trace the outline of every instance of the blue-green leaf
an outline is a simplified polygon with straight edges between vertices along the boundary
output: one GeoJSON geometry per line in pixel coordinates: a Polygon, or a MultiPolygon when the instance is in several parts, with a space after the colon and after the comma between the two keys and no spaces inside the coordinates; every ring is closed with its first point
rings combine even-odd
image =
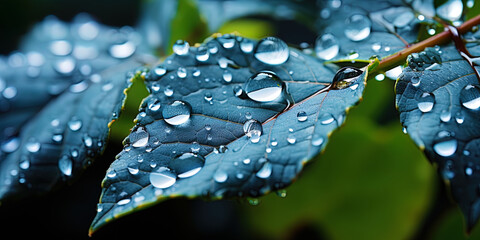
{"type": "MultiPolygon", "coordinates": [[[[267,38],[258,42],[229,34],[209,39],[198,47],[189,47],[179,41],[174,50],[175,54],[167,58],[164,63],[151,69],[145,78],[151,94],[143,101],[132,132],[124,141],[125,147],[110,167],[102,184],[103,189],[98,208],[98,213],[91,226],[91,233],[113,219],[173,197],[201,197],[212,199],[231,197],[257,197],[286,187],[296,179],[306,163],[325,148],[330,133],[343,124],[347,110],[360,100],[365,85],[366,71],[350,67],[339,69],[335,66],[327,66],[317,59],[306,55],[294,49],[288,49],[287,45],[277,38],[267,38]]],[[[360,63],[364,68],[367,63],[360,63]]]]}

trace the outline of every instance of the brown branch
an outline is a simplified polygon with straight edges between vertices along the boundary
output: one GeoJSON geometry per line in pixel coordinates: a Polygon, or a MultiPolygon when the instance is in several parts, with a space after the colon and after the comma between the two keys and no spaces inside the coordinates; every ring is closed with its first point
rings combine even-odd
{"type": "MultiPolygon", "coordinates": [[[[448,43],[451,39],[451,34],[448,29],[438,34],[418,43],[414,44],[409,47],[405,48],[405,49],[387,57],[381,60],[379,66],[374,69],[372,73],[376,73],[388,70],[396,66],[402,64],[406,60],[407,56],[413,53],[419,52],[423,50],[427,47],[432,47],[436,45],[440,45],[448,43]]],[[[459,33],[463,34],[471,30],[475,26],[480,24],[480,15],[479,15],[471,19],[470,19],[457,28],[459,33]]]]}

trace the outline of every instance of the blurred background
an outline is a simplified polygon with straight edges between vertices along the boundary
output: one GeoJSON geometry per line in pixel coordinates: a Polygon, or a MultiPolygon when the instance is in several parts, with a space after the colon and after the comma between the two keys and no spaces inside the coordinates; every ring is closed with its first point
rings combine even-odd
{"type": "MultiPolygon", "coordinates": [[[[369,82],[362,103],[350,111],[344,126],[333,134],[325,152],[319,156],[302,172],[297,181],[288,188],[286,193],[273,193],[259,199],[258,205],[253,205],[247,200],[204,201],[200,200],[172,199],[118,220],[98,231],[91,239],[135,238],[146,237],[164,238],[168,237],[198,239],[465,239],[463,218],[459,210],[450,200],[443,184],[433,167],[402,130],[394,104],[394,81],[387,79],[378,81],[373,79],[369,82]]],[[[198,2],[194,0],[180,0],[177,5],[166,3],[174,1],[84,0],[1,0],[0,5],[0,54],[7,55],[17,49],[22,37],[37,23],[49,15],[56,15],[60,20],[70,22],[77,13],[90,13],[100,23],[112,26],[138,26],[142,30],[149,17],[165,20],[156,27],[169,26],[169,34],[159,44],[157,56],[161,57],[169,54],[172,42],[177,39],[186,39],[192,45],[215,32],[228,33],[237,32],[243,36],[258,39],[269,35],[278,36],[293,47],[312,48],[317,35],[309,23],[309,15],[290,17],[291,11],[288,7],[276,9],[281,14],[267,17],[263,14],[239,14],[240,17],[223,17],[214,24],[208,23],[197,7],[198,2]],[[173,7],[173,11],[156,14],[150,12],[161,4],[173,7]]],[[[125,113],[115,125],[106,152],[73,184],[43,197],[18,202],[0,207],[0,230],[16,238],[35,237],[45,237],[49,239],[87,239],[88,228],[96,213],[95,209],[101,192],[100,184],[110,163],[122,148],[121,141],[128,134],[140,102],[147,94],[141,83],[136,85],[129,96],[125,113]]],[[[477,226],[470,235],[470,239],[480,239],[480,231],[477,226]]],[[[316,1],[304,1],[305,9],[316,1]]],[[[202,1],[209,3],[223,1],[202,1]]]]}

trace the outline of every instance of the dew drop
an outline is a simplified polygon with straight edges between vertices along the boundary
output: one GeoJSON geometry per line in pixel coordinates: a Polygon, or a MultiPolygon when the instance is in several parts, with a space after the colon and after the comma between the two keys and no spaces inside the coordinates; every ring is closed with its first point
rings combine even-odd
{"type": "Polygon", "coordinates": [[[74,70],[76,66],[76,64],[75,60],[71,57],[65,57],[54,62],[53,65],[54,68],[58,73],[67,75],[72,73],[74,70]]]}
{"type": "Polygon", "coordinates": [[[228,177],[227,173],[222,170],[217,170],[214,175],[213,177],[216,182],[218,183],[222,183],[227,182],[225,181],[229,178],[228,177]]]}
{"type": "Polygon", "coordinates": [[[234,36],[233,36],[229,34],[225,34],[224,36],[217,38],[217,39],[225,49],[229,49],[234,47],[235,45],[235,40],[234,36]]]}
{"type": "Polygon", "coordinates": [[[431,93],[423,93],[418,100],[418,104],[417,105],[420,111],[426,113],[426,112],[430,112],[433,109],[435,101],[435,96],[431,93]]]}
{"type": "Polygon", "coordinates": [[[443,122],[449,122],[451,118],[451,114],[450,111],[444,109],[440,114],[440,120],[443,122]]]}
{"type": "Polygon", "coordinates": [[[117,202],[117,205],[122,206],[122,205],[126,205],[126,204],[130,203],[131,200],[128,198],[124,199],[122,199],[117,202]]]}
{"type": "Polygon", "coordinates": [[[39,151],[41,147],[41,144],[35,140],[33,139],[31,139],[26,143],[25,147],[27,151],[31,153],[35,153],[39,151]]]}
{"type": "Polygon", "coordinates": [[[326,33],[316,39],[315,46],[315,50],[317,57],[318,57],[324,60],[330,60],[337,56],[339,51],[339,45],[337,39],[332,34],[328,33],[326,33]]]}
{"type": "Polygon", "coordinates": [[[72,160],[67,156],[65,155],[61,157],[58,163],[59,170],[65,175],[67,176],[71,176],[72,172],[73,164],[72,160]]]}
{"type": "Polygon", "coordinates": [[[420,81],[421,82],[419,77],[414,76],[414,77],[411,78],[411,80],[412,86],[417,87],[420,85],[420,81]]]}
{"type": "Polygon", "coordinates": [[[332,83],[332,87],[335,89],[344,89],[353,85],[362,74],[363,72],[362,70],[352,67],[343,67],[337,71],[333,79],[332,83]]]}
{"type": "Polygon", "coordinates": [[[153,98],[148,102],[148,106],[147,106],[150,111],[155,112],[159,110],[161,106],[161,104],[159,100],[154,98],[153,98]]]}
{"type": "Polygon", "coordinates": [[[72,51],[72,46],[70,43],[70,42],[63,40],[59,40],[51,42],[49,48],[51,53],[57,56],[64,56],[69,55],[72,51]]]}
{"type": "Polygon", "coordinates": [[[169,85],[167,85],[164,90],[164,95],[168,97],[171,97],[172,96],[174,92],[173,88],[169,85]]]}
{"type": "Polygon", "coordinates": [[[278,38],[272,37],[268,37],[261,40],[256,47],[254,55],[256,59],[263,63],[270,65],[277,65],[285,63],[289,57],[289,49],[286,43],[278,38]]]}
{"type": "Polygon", "coordinates": [[[241,86],[237,85],[233,88],[234,95],[237,97],[241,96],[243,94],[243,90],[241,86]]]}
{"type": "Polygon", "coordinates": [[[244,123],[243,128],[245,135],[249,138],[252,143],[258,143],[263,132],[263,128],[261,123],[258,121],[254,119],[249,119],[251,120],[248,120],[244,123]]]}
{"type": "Polygon", "coordinates": [[[164,189],[170,187],[175,184],[177,176],[173,173],[167,168],[163,167],[161,167],[156,170],[158,171],[152,172],[150,173],[149,178],[150,182],[154,187],[164,189]]]}
{"type": "Polygon", "coordinates": [[[294,144],[296,143],[296,139],[295,136],[294,136],[291,134],[290,133],[287,137],[287,142],[290,144],[294,144]]]}
{"type": "Polygon", "coordinates": [[[136,45],[131,41],[126,41],[126,42],[119,44],[115,44],[111,45],[109,49],[109,53],[112,57],[116,58],[121,59],[127,58],[131,56],[135,53],[136,49],[136,45]]]}
{"type": "Polygon", "coordinates": [[[86,148],[89,148],[93,146],[93,140],[90,136],[85,134],[83,137],[83,142],[86,148]]]}
{"type": "Polygon", "coordinates": [[[210,52],[209,54],[208,48],[204,46],[201,46],[197,48],[197,51],[195,56],[198,61],[203,62],[207,61],[209,58],[210,52]]]}
{"type": "Polygon", "coordinates": [[[149,135],[147,131],[146,131],[144,127],[138,127],[137,130],[130,135],[129,138],[132,143],[132,146],[137,148],[141,147],[145,147],[148,143],[149,139],[149,135]]]}
{"type": "Polygon", "coordinates": [[[190,104],[186,102],[178,100],[164,107],[162,112],[164,119],[168,124],[173,125],[179,125],[184,123],[188,121],[190,117],[192,109],[190,104]]]}
{"type": "Polygon", "coordinates": [[[323,113],[325,114],[322,114],[319,118],[320,123],[323,125],[327,125],[333,123],[335,119],[332,114],[328,113],[323,113]]]}
{"type": "Polygon", "coordinates": [[[189,43],[183,40],[177,40],[174,44],[172,48],[173,52],[178,55],[187,55],[189,51],[189,47],[190,47],[189,43]]]}
{"type": "Polygon", "coordinates": [[[116,171],[115,170],[111,170],[107,172],[107,176],[108,178],[112,178],[116,177],[116,171]]]}
{"type": "Polygon", "coordinates": [[[433,141],[435,142],[433,146],[434,151],[439,155],[444,157],[448,157],[453,155],[456,151],[457,147],[457,140],[453,137],[451,133],[446,131],[440,131],[437,135],[435,140],[433,141]]]}
{"type": "Polygon", "coordinates": [[[461,0],[448,0],[448,1],[441,5],[436,9],[437,15],[442,18],[451,21],[455,21],[460,19],[462,15],[463,11],[463,4],[461,0]]]}
{"type": "Polygon", "coordinates": [[[464,119],[464,114],[460,111],[456,113],[455,116],[455,121],[459,124],[463,124],[465,117],[464,119]]]}
{"type": "Polygon", "coordinates": [[[313,146],[319,146],[323,144],[324,140],[324,138],[319,135],[314,135],[312,139],[312,142],[311,142],[313,146]]]}
{"type": "Polygon", "coordinates": [[[360,41],[365,39],[370,35],[371,29],[372,24],[369,18],[363,15],[357,14],[355,14],[346,19],[344,33],[347,38],[353,41],[360,41]]]}
{"type": "Polygon", "coordinates": [[[198,173],[203,167],[205,162],[205,159],[201,155],[193,153],[185,153],[179,156],[178,156],[171,161],[169,165],[171,170],[172,170],[176,173],[179,178],[186,178],[191,177],[198,173]]]}
{"type": "Polygon", "coordinates": [[[255,101],[262,102],[267,102],[272,101],[276,99],[281,96],[283,87],[283,82],[273,72],[267,71],[263,71],[254,75],[248,79],[245,83],[244,88],[245,92],[249,98],[255,101]]]}
{"type": "Polygon", "coordinates": [[[464,107],[465,107],[472,110],[476,110],[480,108],[480,88],[476,85],[467,85],[461,90],[460,95],[460,101],[464,107]]]}
{"type": "Polygon", "coordinates": [[[30,166],[30,161],[26,158],[24,159],[22,159],[19,163],[19,167],[24,170],[28,169],[30,166]]]}
{"type": "Polygon", "coordinates": [[[267,161],[265,161],[265,162],[261,168],[256,174],[256,176],[260,178],[265,179],[271,176],[273,167],[271,163],[267,161]]]}
{"type": "Polygon", "coordinates": [[[139,169],[137,163],[130,163],[129,165],[128,163],[127,169],[130,174],[135,175],[139,173],[139,169]]]}
{"type": "Polygon", "coordinates": [[[227,82],[231,82],[232,80],[232,73],[227,70],[225,70],[222,76],[224,81],[227,82]]]}
{"type": "Polygon", "coordinates": [[[375,79],[378,81],[383,81],[385,79],[385,75],[383,74],[379,74],[375,76],[375,79]]]}
{"type": "Polygon", "coordinates": [[[247,39],[244,39],[240,44],[240,48],[244,53],[248,53],[252,52],[254,47],[254,43],[251,41],[247,39]]]}
{"type": "Polygon", "coordinates": [[[179,67],[177,70],[177,75],[178,77],[183,79],[184,78],[187,76],[187,70],[183,67],[179,67]]]}
{"type": "Polygon", "coordinates": [[[304,122],[306,121],[308,117],[306,113],[307,112],[301,111],[297,113],[297,120],[300,122],[304,122]]]}

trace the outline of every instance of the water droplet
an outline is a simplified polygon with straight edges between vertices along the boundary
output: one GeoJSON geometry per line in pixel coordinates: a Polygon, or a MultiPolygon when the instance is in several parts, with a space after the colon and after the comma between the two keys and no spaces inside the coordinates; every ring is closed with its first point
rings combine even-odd
{"type": "Polygon", "coordinates": [[[129,163],[127,167],[127,171],[128,170],[130,174],[135,175],[139,173],[139,169],[137,163],[129,163]]]}
{"type": "Polygon", "coordinates": [[[480,88],[476,85],[471,85],[469,84],[462,89],[460,93],[460,101],[464,107],[468,108],[469,109],[476,110],[480,108],[480,88]]]}
{"type": "Polygon", "coordinates": [[[249,53],[253,51],[254,45],[255,44],[251,41],[247,39],[244,39],[240,44],[240,46],[241,50],[245,53],[249,53]]]}
{"type": "Polygon", "coordinates": [[[473,169],[470,167],[466,167],[465,169],[465,173],[467,176],[471,176],[473,173],[473,169]]]}
{"type": "Polygon", "coordinates": [[[116,177],[116,171],[115,170],[111,170],[107,172],[107,176],[108,178],[112,178],[116,177]]]}
{"type": "Polygon", "coordinates": [[[245,135],[249,138],[252,143],[258,143],[263,132],[263,128],[261,123],[258,121],[254,119],[249,119],[251,120],[248,120],[244,123],[243,128],[245,135]]]}
{"type": "Polygon", "coordinates": [[[237,85],[235,87],[234,85],[233,91],[235,96],[238,97],[242,95],[243,94],[243,90],[241,86],[237,85]]]}
{"type": "Polygon", "coordinates": [[[178,77],[183,79],[184,78],[187,76],[187,70],[183,67],[179,67],[177,70],[177,75],[178,77]]]}
{"type": "Polygon", "coordinates": [[[64,56],[69,55],[72,51],[72,46],[70,43],[70,42],[63,40],[59,40],[51,42],[49,48],[51,53],[57,56],[64,56]]]}
{"type": "Polygon", "coordinates": [[[211,125],[207,124],[206,123],[205,128],[208,132],[209,131],[212,129],[211,125]]]}
{"type": "Polygon", "coordinates": [[[122,199],[117,202],[117,205],[122,206],[122,205],[126,205],[126,204],[130,203],[131,200],[128,198],[124,199],[122,199]]]}
{"type": "Polygon", "coordinates": [[[459,124],[463,124],[464,120],[464,114],[460,111],[456,113],[455,116],[455,121],[459,124]]]}
{"type": "Polygon", "coordinates": [[[473,8],[473,7],[475,4],[475,0],[467,0],[466,5],[468,8],[473,8]]]}
{"type": "Polygon", "coordinates": [[[19,166],[20,168],[25,170],[29,168],[30,166],[30,161],[26,158],[22,159],[19,163],[19,166]]]}
{"type": "Polygon", "coordinates": [[[61,157],[58,163],[58,166],[60,170],[63,174],[67,176],[71,176],[72,172],[73,164],[72,160],[67,156],[65,155],[61,157]]]}
{"type": "Polygon", "coordinates": [[[319,135],[314,135],[312,138],[312,145],[315,146],[319,146],[323,144],[324,140],[324,138],[319,135]]]}
{"type": "Polygon", "coordinates": [[[411,80],[412,86],[417,87],[420,85],[420,81],[421,82],[419,77],[414,76],[414,77],[411,78],[411,80]]]}
{"type": "Polygon", "coordinates": [[[136,45],[131,41],[126,41],[126,42],[119,44],[115,44],[111,45],[109,49],[109,53],[112,57],[122,59],[127,58],[131,56],[135,53],[136,49],[136,45]]]}
{"type": "Polygon", "coordinates": [[[462,15],[463,11],[463,4],[461,0],[448,0],[448,1],[438,7],[436,10],[437,15],[442,18],[450,21],[454,21],[459,20],[462,15]]]}
{"type": "Polygon", "coordinates": [[[290,144],[294,144],[296,143],[296,139],[294,135],[293,134],[289,134],[287,137],[287,142],[290,144]]]}
{"type": "Polygon", "coordinates": [[[256,74],[251,77],[245,82],[244,89],[246,93],[249,98],[255,101],[262,102],[267,102],[272,101],[276,99],[281,96],[283,87],[283,83],[273,72],[267,71],[263,71],[256,74]]]}
{"type": "Polygon", "coordinates": [[[382,47],[381,43],[373,43],[371,47],[373,51],[378,52],[381,48],[382,47]]]}
{"type": "Polygon", "coordinates": [[[89,148],[93,146],[93,140],[89,135],[85,134],[83,137],[83,142],[86,148],[89,148]]]}
{"type": "Polygon", "coordinates": [[[66,75],[71,74],[74,70],[76,66],[76,64],[75,60],[71,57],[65,57],[54,62],[53,65],[54,68],[58,73],[66,75]]]}
{"type": "Polygon", "coordinates": [[[325,114],[322,114],[319,118],[320,123],[323,125],[327,125],[333,122],[334,122],[335,119],[332,114],[328,113],[323,113],[325,114]]]}
{"type": "Polygon", "coordinates": [[[163,167],[161,167],[156,170],[158,171],[152,172],[150,173],[149,178],[150,182],[154,187],[163,189],[166,188],[170,187],[175,184],[177,176],[173,173],[167,168],[163,167]]]}
{"type": "Polygon", "coordinates": [[[440,114],[440,118],[442,122],[449,122],[451,118],[451,114],[450,111],[446,110],[445,108],[440,114]]]}
{"type": "Polygon", "coordinates": [[[179,156],[178,156],[171,161],[169,165],[172,170],[176,173],[179,178],[186,178],[191,177],[198,173],[203,167],[205,162],[205,159],[201,155],[193,153],[185,153],[179,156]]]}
{"type": "Polygon", "coordinates": [[[415,19],[415,16],[413,12],[409,10],[407,10],[397,16],[393,22],[393,25],[397,28],[403,28],[407,26],[411,22],[415,19]]]}
{"type": "Polygon", "coordinates": [[[212,102],[213,98],[212,94],[210,92],[206,92],[204,95],[204,97],[205,101],[209,102],[210,104],[214,103],[212,102]]]}
{"type": "Polygon", "coordinates": [[[177,40],[174,44],[172,48],[174,53],[178,55],[187,55],[189,51],[189,47],[190,47],[189,43],[183,40],[177,40]]]}
{"type": "Polygon", "coordinates": [[[253,206],[257,206],[260,202],[258,198],[248,198],[248,203],[253,206]]]}
{"type": "Polygon", "coordinates": [[[210,52],[209,54],[208,48],[204,46],[201,46],[197,48],[196,56],[195,56],[198,61],[203,62],[207,61],[209,58],[210,52]]]}
{"type": "Polygon", "coordinates": [[[430,112],[433,109],[435,101],[435,96],[431,93],[423,93],[419,99],[418,98],[418,103],[417,105],[420,111],[426,113],[426,112],[430,112]]]}
{"type": "Polygon", "coordinates": [[[431,24],[433,25],[428,25],[427,28],[427,33],[430,35],[435,35],[436,32],[435,25],[431,24]]]}
{"type": "Polygon", "coordinates": [[[198,69],[194,69],[192,75],[195,77],[197,77],[201,75],[201,71],[198,69]]]}
{"type": "Polygon", "coordinates": [[[308,117],[306,113],[307,112],[301,111],[297,113],[297,119],[299,122],[303,122],[307,120],[308,117]]]}
{"type": "Polygon", "coordinates": [[[337,71],[332,81],[332,87],[335,89],[344,89],[353,85],[362,74],[363,72],[362,70],[352,67],[343,67],[337,71]]]}
{"type": "Polygon", "coordinates": [[[164,92],[165,96],[170,97],[172,96],[174,92],[173,87],[172,89],[170,85],[167,85],[164,90],[164,92]]]}
{"type": "Polygon", "coordinates": [[[285,198],[287,195],[287,191],[284,189],[280,190],[279,190],[276,192],[277,196],[282,197],[280,198],[285,198]]]}
{"type": "Polygon", "coordinates": [[[227,70],[225,70],[222,76],[224,81],[227,82],[231,82],[232,80],[232,73],[227,70]]]}
{"type": "Polygon", "coordinates": [[[189,103],[177,100],[170,104],[165,106],[164,107],[162,112],[164,119],[168,124],[173,125],[179,125],[184,123],[188,121],[190,117],[192,109],[189,103]]]}
{"type": "Polygon", "coordinates": [[[78,36],[84,40],[88,40],[87,41],[95,39],[98,35],[99,31],[100,30],[97,22],[93,21],[88,21],[86,22],[81,24],[78,29],[78,36]]]}
{"type": "Polygon", "coordinates": [[[385,75],[383,74],[379,74],[375,76],[375,79],[378,81],[383,81],[385,79],[385,75]]]}
{"type": "Polygon", "coordinates": [[[227,173],[221,170],[217,170],[214,175],[213,177],[216,182],[221,183],[225,183],[228,178],[228,177],[227,173]]]}
{"type": "Polygon", "coordinates": [[[226,34],[221,37],[217,38],[217,39],[225,49],[229,49],[234,47],[235,45],[235,40],[234,36],[233,36],[229,34],[226,34]]]}
{"type": "Polygon", "coordinates": [[[265,179],[271,176],[273,167],[271,163],[267,161],[265,161],[265,162],[261,168],[256,174],[256,176],[260,178],[265,179]]]}
{"type": "Polygon", "coordinates": [[[31,153],[35,153],[39,151],[41,147],[41,144],[35,140],[33,139],[31,139],[26,143],[25,147],[27,151],[31,153]]]}
{"type": "Polygon", "coordinates": [[[439,155],[444,157],[448,157],[453,155],[456,151],[457,147],[457,140],[454,138],[452,133],[445,131],[440,131],[437,135],[435,140],[433,141],[435,142],[433,146],[434,151],[439,155]]]}
{"type": "Polygon", "coordinates": [[[261,40],[256,47],[254,55],[257,60],[266,64],[273,65],[277,65],[285,63],[289,57],[289,49],[286,43],[279,39],[274,37],[268,37],[261,40]]]}
{"type": "Polygon", "coordinates": [[[355,14],[346,19],[344,33],[346,37],[353,41],[360,41],[366,39],[370,34],[371,30],[371,26],[372,24],[369,18],[363,15],[357,14],[355,14]]]}
{"type": "Polygon", "coordinates": [[[247,159],[242,160],[243,164],[247,165],[250,164],[251,160],[249,158],[245,158],[247,159]]]}
{"type": "Polygon", "coordinates": [[[132,146],[137,148],[140,147],[145,147],[148,143],[149,139],[149,135],[147,131],[146,131],[144,127],[138,127],[136,131],[132,133],[129,137],[130,141],[132,142],[132,146]]]}
{"type": "Polygon", "coordinates": [[[328,33],[326,33],[316,39],[315,48],[316,55],[320,58],[324,60],[330,60],[337,56],[337,55],[339,51],[339,45],[337,40],[332,34],[328,33]]]}
{"type": "Polygon", "coordinates": [[[452,179],[456,176],[455,175],[453,163],[451,160],[447,160],[445,163],[444,170],[443,168],[442,174],[445,179],[452,179]]]}
{"type": "Polygon", "coordinates": [[[149,111],[155,112],[159,110],[161,106],[161,104],[159,100],[155,98],[153,98],[149,100],[148,103],[147,108],[148,106],[149,111]]]}

